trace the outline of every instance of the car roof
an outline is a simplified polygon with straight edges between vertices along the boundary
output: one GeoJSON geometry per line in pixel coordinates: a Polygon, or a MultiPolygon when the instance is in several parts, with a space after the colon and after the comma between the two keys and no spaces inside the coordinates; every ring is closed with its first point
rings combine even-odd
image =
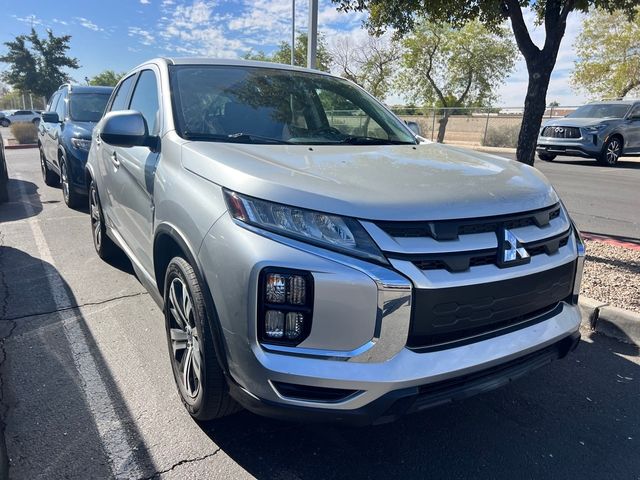
{"type": "Polygon", "coordinates": [[[604,105],[617,104],[628,105],[632,105],[639,102],[640,100],[612,100],[608,101],[603,101],[591,102],[586,105],[604,105]]]}
{"type": "Polygon", "coordinates": [[[60,87],[59,90],[68,89],[72,93],[100,93],[109,94],[113,91],[113,87],[107,86],[89,86],[75,85],[65,84],[60,87]]]}
{"type": "Polygon", "coordinates": [[[275,69],[298,71],[331,76],[335,76],[327,72],[290,65],[271,62],[240,59],[230,59],[203,57],[165,57],[160,59],[171,65],[208,65],[231,66],[240,66],[275,69]]]}

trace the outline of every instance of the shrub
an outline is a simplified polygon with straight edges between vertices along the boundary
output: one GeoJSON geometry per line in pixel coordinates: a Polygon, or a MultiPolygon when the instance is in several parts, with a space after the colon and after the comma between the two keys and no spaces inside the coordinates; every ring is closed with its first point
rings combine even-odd
{"type": "Polygon", "coordinates": [[[37,142],[37,127],[33,123],[22,122],[18,123],[13,123],[9,126],[12,134],[19,144],[32,144],[37,142]]]}
{"type": "Polygon", "coordinates": [[[497,127],[490,127],[487,131],[482,144],[485,146],[516,148],[520,129],[520,125],[509,125],[511,126],[497,127]]]}

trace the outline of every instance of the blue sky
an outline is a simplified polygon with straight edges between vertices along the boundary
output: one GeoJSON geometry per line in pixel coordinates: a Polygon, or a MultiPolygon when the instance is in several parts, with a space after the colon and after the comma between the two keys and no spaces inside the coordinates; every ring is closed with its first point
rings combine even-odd
{"type": "MultiPolygon", "coordinates": [[[[67,0],[63,2],[24,0],[17,1],[0,0],[0,42],[9,41],[17,35],[28,32],[32,24],[41,34],[50,27],[56,35],[72,34],[70,54],[78,58],[82,68],[71,73],[75,80],[81,81],[106,69],[126,71],[149,58],[161,55],[185,56],[190,55],[203,55],[229,58],[238,57],[251,50],[272,51],[282,41],[289,41],[291,6],[290,0],[117,0],[91,1],[67,0]]],[[[575,104],[583,101],[584,97],[572,91],[568,82],[575,54],[572,46],[583,18],[574,13],[570,19],[548,94],[548,101],[557,100],[563,104],[575,104]]],[[[338,12],[329,0],[320,0],[319,28],[330,42],[342,36],[365,36],[362,28],[363,14],[338,12]]],[[[499,104],[505,106],[519,106],[523,104],[527,78],[524,62],[519,61],[515,71],[500,90],[499,104]]],[[[303,30],[307,27],[308,0],[297,0],[296,26],[303,30]]],[[[545,29],[538,26],[534,31],[534,40],[542,41],[545,29]]],[[[393,95],[388,101],[398,103],[401,96],[393,95]]],[[[529,20],[533,26],[533,16],[527,15],[529,20]]],[[[0,70],[7,67],[0,64],[0,70]]]]}

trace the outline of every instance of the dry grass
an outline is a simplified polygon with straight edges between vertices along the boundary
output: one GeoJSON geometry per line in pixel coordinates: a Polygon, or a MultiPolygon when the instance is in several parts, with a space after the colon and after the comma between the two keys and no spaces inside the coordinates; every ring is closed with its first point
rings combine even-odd
{"type": "Polygon", "coordinates": [[[24,123],[13,123],[10,125],[10,129],[13,136],[19,144],[32,144],[37,142],[37,126],[32,123],[22,122],[24,123]]]}

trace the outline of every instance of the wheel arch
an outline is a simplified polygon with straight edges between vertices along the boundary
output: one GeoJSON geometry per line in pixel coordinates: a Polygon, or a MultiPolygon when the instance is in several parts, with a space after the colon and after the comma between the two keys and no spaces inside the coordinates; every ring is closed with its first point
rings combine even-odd
{"type": "Polygon", "coordinates": [[[196,253],[183,236],[175,227],[169,224],[160,224],[156,230],[153,243],[153,261],[154,277],[157,289],[164,300],[164,282],[167,268],[172,258],[179,256],[185,259],[193,268],[202,291],[216,354],[219,363],[226,377],[230,379],[228,365],[227,350],[219,317],[206,279],[196,253]]]}

